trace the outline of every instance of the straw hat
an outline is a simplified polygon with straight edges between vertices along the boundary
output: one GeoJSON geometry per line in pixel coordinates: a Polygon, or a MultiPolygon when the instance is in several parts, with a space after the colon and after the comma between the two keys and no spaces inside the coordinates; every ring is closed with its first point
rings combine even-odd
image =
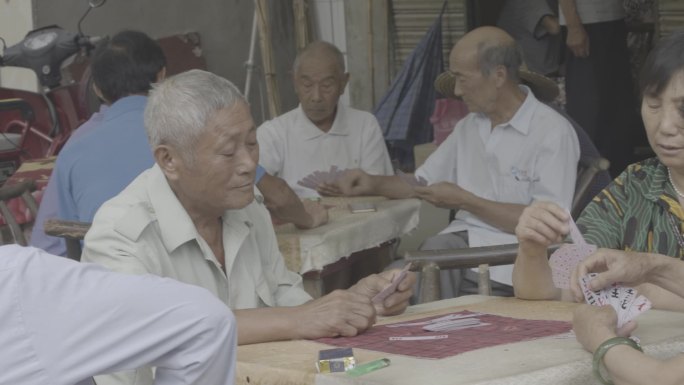
{"type": "MultiPolygon", "coordinates": [[[[555,100],[559,93],[559,89],[556,83],[551,79],[538,73],[530,71],[523,65],[519,70],[519,77],[522,83],[530,88],[534,94],[536,98],[544,102],[551,102],[555,100]]],[[[435,89],[441,94],[449,98],[457,98],[454,94],[455,78],[448,70],[439,75],[434,82],[435,89]]]]}

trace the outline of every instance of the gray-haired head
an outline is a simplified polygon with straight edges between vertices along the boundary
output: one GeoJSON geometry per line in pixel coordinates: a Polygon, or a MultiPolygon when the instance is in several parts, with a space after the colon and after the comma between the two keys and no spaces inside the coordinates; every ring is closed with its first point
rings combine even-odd
{"type": "Polygon", "coordinates": [[[336,46],[328,42],[322,41],[314,41],[306,46],[302,51],[297,54],[293,66],[293,73],[296,74],[302,61],[309,57],[317,57],[328,56],[334,60],[339,68],[340,74],[346,73],[345,63],[343,54],[336,46]]]}
{"type": "Polygon", "coordinates": [[[495,44],[490,44],[486,42],[481,43],[478,47],[478,59],[480,69],[484,76],[488,76],[499,66],[503,66],[506,70],[511,81],[518,83],[519,79],[518,71],[523,62],[523,55],[520,46],[514,41],[510,42],[495,44]]]}
{"type": "Polygon", "coordinates": [[[503,30],[499,28],[491,26],[483,26],[472,30],[462,37],[456,44],[451,52],[450,57],[454,55],[474,54],[477,61],[477,65],[483,75],[487,77],[500,66],[505,67],[510,81],[517,84],[519,81],[518,71],[523,62],[523,55],[522,50],[513,38],[503,30]]]}
{"type": "Polygon", "coordinates": [[[144,122],[150,144],[153,149],[160,145],[169,145],[179,149],[184,156],[185,161],[194,162],[194,147],[208,122],[216,112],[222,109],[231,107],[239,102],[246,102],[244,97],[233,83],[219,76],[209,72],[200,70],[192,70],[173,76],[154,86],[150,93],[144,116],[144,122]]]}

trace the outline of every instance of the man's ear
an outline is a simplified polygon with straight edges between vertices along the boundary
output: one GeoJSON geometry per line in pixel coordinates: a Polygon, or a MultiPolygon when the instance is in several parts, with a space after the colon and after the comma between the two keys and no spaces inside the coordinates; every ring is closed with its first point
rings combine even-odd
{"type": "Polygon", "coordinates": [[[502,65],[498,65],[493,73],[494,77],[495,75],[495,80],[497,88],[499,88],[503,86],[506,82],[509,77],[509,75],[507,69],[502,65]]]}
{"type": "Polygon", "coordinates": [[[175,148],[167,145],[159,145],[154,148],[153,155],[157,163],[168,180],[177,180],[179,177],[179,168],[182,167],[182,160],[175,148]]]}

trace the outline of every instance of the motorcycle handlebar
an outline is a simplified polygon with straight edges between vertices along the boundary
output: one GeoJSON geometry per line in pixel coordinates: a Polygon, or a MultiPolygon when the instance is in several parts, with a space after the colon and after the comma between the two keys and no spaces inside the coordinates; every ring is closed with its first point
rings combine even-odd
{"type": "Polygon", "coordinates": [[[12,46],[4,49],[3,54],[0,58],[0,66],[12,66],[32,69],[38,77],[41,85],[47,88],[53,88],[59,85],[61,78],[60,67],[65,60],[83,49],[87,52],[103,39],[98,36],[87,36],[66,31],[58,26],[54,25],[37,29],[29,32],[23,40],[12,46]]]}
{"type": "Polygon", "coordinates": [[[82,35],[77,37],[76,42],[79,47],[85,47],[87,48],[94,47],[104,38],[97,36],[86,36],[82,35]]]}

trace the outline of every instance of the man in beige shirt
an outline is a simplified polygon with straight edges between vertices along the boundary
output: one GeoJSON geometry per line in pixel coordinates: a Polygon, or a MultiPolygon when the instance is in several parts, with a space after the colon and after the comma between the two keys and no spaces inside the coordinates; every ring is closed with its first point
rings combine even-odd
{"type": "MultiPolygon", "coordinates": [[[[357,335],[372,326],[376,316],[402,313],[407,306],[416,277],[410,273],[396,291],[381,303],[373,304],[370,299],[390,283],[398,269],[367,277],[347,290],[339,290],[313,301],[303,289],[300,276],[287,270],[279,251],[269,215],[260,200],[255,200],[254,173],[258,158],[256,129],[247,104],[240,93],[229,81],[204,71],[194,70],[170,78],[152,90],[145,113],[145,122],[156,163],[154,167],[144,172],[116,197],[104,204],[96,215],[91,229],[85,238],[84,261],[98,263],[116,271],[138,274],[151,273],[204,287],[216,295],[234,311],[238,324],[238,344],[246,344],[279,340],[357,335]]],[[[97,383],[152,384],[151,369],[141,369],[111,382],[103,379],[97,383]]]]}

